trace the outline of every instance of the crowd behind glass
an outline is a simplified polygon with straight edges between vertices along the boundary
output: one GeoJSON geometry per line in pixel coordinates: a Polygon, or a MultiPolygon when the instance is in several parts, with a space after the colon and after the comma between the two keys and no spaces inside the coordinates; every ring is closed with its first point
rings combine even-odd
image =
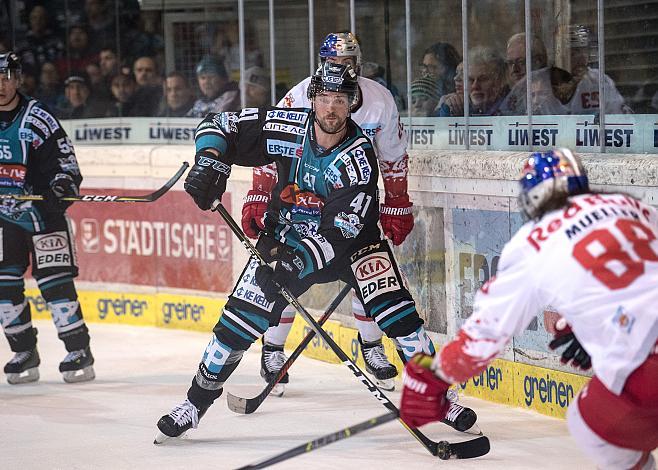
{"type": "MultiPolygon", "coordinates": [[[[165,65],[165,43],[161,12],[141,9],[137,1],[69,0],[48,2],[21,2],[22,8],[13,12],[16,18],[11,36],[0,37],[0,53],[13,48],[19,55],[23,65],[23,91],[43,101],[62,119],[145,116],[202,117],[208,112],[233,111],[241,108],[237,27],[214,28],[210,39],[200,40],[196,52],[198,58],[188,70],[172,70],[171,64],[165,65]]],[[[533,34],[528,42],[523,32],[510,32],[503,48],[475,41],[468,48],[468,77],[464,76],[462,45],[439,41],[415,48],[410,87],[411,99],[406,99],[407,83],[397,83],[383,66],[367,56],[372,47],[362,44],[365,54],[360,73],[390,88],[402,116],[452,117],[465,115],[464,86],[469,83],[468,114],[472,116],[509,116],[526,115],[529,95],[532,115],[597,114],[599,107],[599,79],[604,79],[605,109],[607,114],[658,113],[658,78],[649,80],[621,93],[610,76],[599,72],[597,64],[597,36],[590,25],[568,24],[553,36],[550,54],[541,37],[533,34]],[[527,93],[526,43],[531,44],[531,94],[527,93]],[[563,59],[558,67],[555,60],[558,48],[563,59]]],[[[269,45],[258,41],[252,27],[247,35],[245,86],[246,107],[270,105],[270,77],[263,51],[268,51],[269,45]]],[[[278,81],[275,95],[277,100],[302,77],[290,76],[290,83],[278,81]]],[[[331,30],[317,32],[322,36],[331,30]]]]}

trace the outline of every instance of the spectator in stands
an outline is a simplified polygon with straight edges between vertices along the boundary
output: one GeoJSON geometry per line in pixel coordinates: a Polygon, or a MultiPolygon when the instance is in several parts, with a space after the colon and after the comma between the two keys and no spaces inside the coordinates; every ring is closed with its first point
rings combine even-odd
{"type": "Polygon", "coordinates": [[[198,64],[196,68],[196,73],[198,85],[202,95],[194,104],[192,109],[188,112],[187,116],[194,117],[204,117],[211,112],[236,111],[240,109],[240,96],[237,83],[229,80],[226,70],[222,62],[211,56],[205,56],[198,64]]]}
{"type": "MultiPolygon", "coordinates": [[[[238,72],[240,68],[239,43],[238,25],[237,21],[227,21],[220,25],[214,33],[214,38],[212,38],[211,49],[214,56],[220,58],[228,72],[238,72]]],[[[245,67],[260,66],[264,66],[263,55],[258,46],[257,37],[253,24],[248,20],[244,24],[245,50],[245,67]]]]}
{"type": "Polygon", "coordinates": [[[36,92],[38,83],[37,75],[32,67],[23,67],[21,73],[21,82],[19,90],[22,94],[29,96],[34,96],[36,92]]]}
{"type": "Polygon", "coordinates": [[[411,87],[411,96],[412,100],[410,114],[411,116],[420,117],[424,117],[431,116],[434,110],[437,106],[440,98],[436,85],[436,81],[431,77],[420,77],[412,82],[411,87]]]}
{"type": "Polygon", "coordinates": [[[423,58],[420,65],[422,77],[430,78],[434,80],[438,95],[441,96],[454,92],[454,78],[457,65],[461,62],[461,56],[455,48],[451,44],[443,42],[437,42],[426,49],[423,54],[423,58]]]}
{"type": "Polygon", "coordinates": [[[115,49],[110,46],[102,47],[99,53],[99,64],[102,75],[108,83],[108,86],[112,78],[118,73],[119,69],[119,62],[117,54],[115,49]]]}
{"type": "Polygon", "coordinates": [[[152,11],[143,11],[139,14],[134,14],[126,15],[122,20],[122,42],[125,46],[123,49],[123,56],[128,58],[129,60],[145,56],[156,58],[161,57],[164,51],[164,40],[161,34],[156,31],[156,24],[161,24],[157,17],[160,12],[151,10],[152,11]]]}
{"type": "Polygon", "coordinates": [[[648,114],[658,114],[658,76],[655,76],[643,83],[638,89],[633,98],[633,108],[637,113],[648,114]]]}
{"type": "MultiPolygon", "coordinates": [[[[569,29],[569,40],[571,60],[571,73],[576,81],[575,90],[567,105],[570,114],[599,114],[599,70],[590,68],[590,60],[596,56],[596,42],[589,28],[581,25],[572,25],[569,29]]],[[[606,103],[605,107],[606,113],[617,114],[633,112],[625,103],[625,100],[618,91],[614,82],[608,75],[603,74],[606,103]]]]}
{"type": "Polygon", "coordinates": [[[271,103],[270,90],[270,78],[266,71],[261,67],[257,66],[253,66],[245,71],[245,78],[243,82],[245,87],[246,103],[246,107],[264,107],[271,103]]]}
{"type": "Polygon", "coordinates": [[[37,72],[45,62],[55,62],[64,55],[65,47],[62,41],[50,27],[49,14],[45,7],[41,5],[36,5],[30,10],[29,17],[29,29],[23,40],[18,43],[16,48],[21,59],[22,66],[31,68],[37,72]]]}
{"type": "MultiPolygon", "coordinates": [[[[548,64],[547,53],[543,41],[537,36],[533,36],[531,40],[531,87],[532,113],[536,115],[551,115],[568,114],[565,105],[574,93],[575,87],[575,82],[572,76],[566,71],[548,64]]],[[[501,106],[501,113],[505,115],[526,115],[527,90],[526,75],[526,33],[519,33],[510,37],[507,43],[506,54],[507,78],[511,90],[501,106]]]]}
{"type": "Polygon", "coordinates": [[[65,81],[65,86],[66,104],[58,116],[62,119],[79,119],[92,118],[101,116],[104,113],[90,97],[90,82],[88,77],[84,71],[70,75],[65,81]]]}
{"type": "Polygon", "coordinates": [[[140,57],[133,63],[133,72],[137,86],[134,97],[135,104],[133,111],[135,116],[155,116],[160,102],[162,98],[162,81],[158,72],[157,65],[153,57],[144,57],[140,57]]]}
{"type": "Polygon", "coordinates": [[[98,52],[101,47],[116,42],[115,13],[106,0],[85,0],[84,5],[85,20],[88,28],[89,33],[93,39],[92,46],[94,52],[98,52]]]}
{"type": "Polygon", "coordinates": [[[34,96],[49,107],[52,112],[57,114],[65,103],[65,99],[62,84],[57,70],[55,66],[52,62],[46,62],[42,64],[39,79],[39,84],[35,92],[34,96]]]}
{"type": "Polygon", "coordinates": [[[85,70],[86,66],[96,60],[96,55],[91,48],[89,42],[89,37],[86,26],[82,24],[79,24],[70,26],[68,34],[68,43],[67,54],[56,62],[56,65],[60,76],[68,76],[70,71],[85,70]]]}
{"type": "MultiPolygon", "coordinates": [[[[470,101],[469,110],[470,115],[490,116],[500,114],[500,106],[509,90],[506,81],[506,72],[504,59],[497,51],[488,47],[478,46],[469,51],[469,74],[468,78],[470,87],[469,94],[470,101]]],[[[461,101],[461,106],[463,111],[463,96],[454,92],[453,96],[456,101],[461,101]]],[[[451,116],[456,116],[451,110],[451,116]]]]}
{"type": "Polygon", "coordinates": [[[463,97],[464,89],[464,83],[463,62],[461,62],[457,65],[454,79],[455,91],[456,92],[441,96],[437,108],[432,115],[435,116],[462,116],[464,113],[463,105],[464,101],[463,97]]]}
{"type": "Polygon", "coordinates": [[[187,79],[182,73],[174,71],[168,74],[164,80],[163,89],[164,98],[157,116],[166,117],[178,117],[185,116],[192,107],[195,101],[193,91],[187,79]]]}
{"type": "Polygon", "coordinates": [[[86,65],[85,71],[89,79],[91,94],[95,101],[105,103],[109,103],[111,100],[111,95],[109,87],[106,83],[101,71],[99,64],[95,62],[86,65]]]}
{"type": "Polygon", "coordinates": [[[129,116],[127,117],[135,116],[133,108],[135,104],[134,100],[134,96],[137,86],[132,75],[130,74],[119,73],[112,78],[111,85],[111,90],[114,101],[108,107],[106,113],[106,117],[129,116]]]}

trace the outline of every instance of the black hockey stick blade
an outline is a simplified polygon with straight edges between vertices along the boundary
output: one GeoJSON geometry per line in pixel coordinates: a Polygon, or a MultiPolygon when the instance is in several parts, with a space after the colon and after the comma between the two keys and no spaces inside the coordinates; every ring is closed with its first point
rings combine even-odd
{"type": "MultiPolygon", "coordinates": [[[[184,162],[178,171],[159,189],[152,193],[141,196],[123,196],[113,195],[87,194],[61,198],[62,201],[81,202],[153,202],[158,199],[171,189],[174,185],[182,176],[189,165],[187,162],[184,162]]],[[[43,201],[45,196],[38,194],[0,194],[0,199],[11,199],[19,201],[43,201]]]]}
{"type": "MultiPolygon", "coordinates": [[[[251,398],[245,398],[236,396],[227,391],[227,404],[229,409],[235,413],[246,414],[250,414],[257,410],[273,389],[285,375],[294,362],[300,355],[316,334],[312,329],[304,338],[285,362],[276,376],[259,394],[251,398]]],[[[318,325],[323,325],[347,295],[351,289],[350,285],[345,285],[318,321],[318,325]]]]}
{"type": "Polygon", "coordinates": [[[490,444],[489,440],[485,435],[477,438],[462,442],[456,443],[450,443],[446,441],[440,441],[438,444],[438,450],[437,455],[441,460],[456,459],[467,459],[479,457],[487,454],[490,450],[490,444]]]}
{"type": "Polygon", "coordinates": [[[356,434],[375,427],[398,418],[397,413],[386,413],[386,414],[373,418],[357,424],[323,436],[307,442],[303,444],[278,454],[255,463],[238,468],[237,470],[243,470],[262,469],[291,458],[301,454],[307,453],[343,439],[348,438],[356,434]]]}

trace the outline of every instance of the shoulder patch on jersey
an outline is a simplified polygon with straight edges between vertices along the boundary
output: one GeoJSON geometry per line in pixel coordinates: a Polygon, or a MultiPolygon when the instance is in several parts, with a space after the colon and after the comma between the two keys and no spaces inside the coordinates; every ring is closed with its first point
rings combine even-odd
{"type": "Polygon", "coordinates": [[[55,132],[60,127],[56,119],[49,113],[43,109],[37,106],[34,106],[31,111],[31,114],[38,117],[47,124],[51,132],[55,132]]]}
{"type": "Polygon", "coordinates": [[[29,123],[32,124],[43,133],[43,138],[47,139],[48,138],[50,137],[51,133],[50,129],[48,127],[45,122],[44,122],[40,119],[34,116],[27,116],[25,120],[29,123]]]}
{"type": "Polygon", "coordinates": [[[363,227],[359,217],[355,214],[347,214],[344,212],[340,212],[334,219],[334,225],[341,230],[342,235],[346,238],[356,238],[361,231],[363,227]]]}

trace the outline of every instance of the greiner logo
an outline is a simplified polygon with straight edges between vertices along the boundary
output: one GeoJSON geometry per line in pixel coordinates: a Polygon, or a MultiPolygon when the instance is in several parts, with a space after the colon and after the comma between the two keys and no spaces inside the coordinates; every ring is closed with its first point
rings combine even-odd
{"type": "Polygon", "coordinates": [[[355,271],[357,280],[362,281],[368,280],[386,273],[391,267],[391,262],[387,257],[374,255],[365,259],[358,264],[355,271]]]}
{"type": "Polygon", "coordinates": [[[205,312],[205,309],[203,305],[191,304],[184,301],[179,303],[171,302],[167,302],[163,303],[162,308],[163,319],[166,324],[170,323],[173,317],[179,320],[191,320],[195,322],[200,321],[205,312]]]}
{"type": "Polygon", "coordinates": [[[127,316],[140,317],[144,314],[144,310],[148,308],[148,302],[125,298],[122,296],[119,298],[100,298],[97,303],[100,318],[105,319],[110,313],[118,317],[126,315],[127,316]]]}
{"type": "Polygon", "coordinates": [[[547,374],[545,378],[539,378],[531,376],[524,376],[524,383],[525,404],[529,407],[533,402],[537,394],[542,403],[552,403],[556,404],[562,408],[567,408],[574,396],[574,391],[572,386],[563,382],[556,381],[547,374]]]}
{"type": "Polygon", "coordinates": [[[62,235],[52,234],[38,240],[35,244],[35,248],[40,251],[57,251],[67,247],[67,239],[62,235]]]}

